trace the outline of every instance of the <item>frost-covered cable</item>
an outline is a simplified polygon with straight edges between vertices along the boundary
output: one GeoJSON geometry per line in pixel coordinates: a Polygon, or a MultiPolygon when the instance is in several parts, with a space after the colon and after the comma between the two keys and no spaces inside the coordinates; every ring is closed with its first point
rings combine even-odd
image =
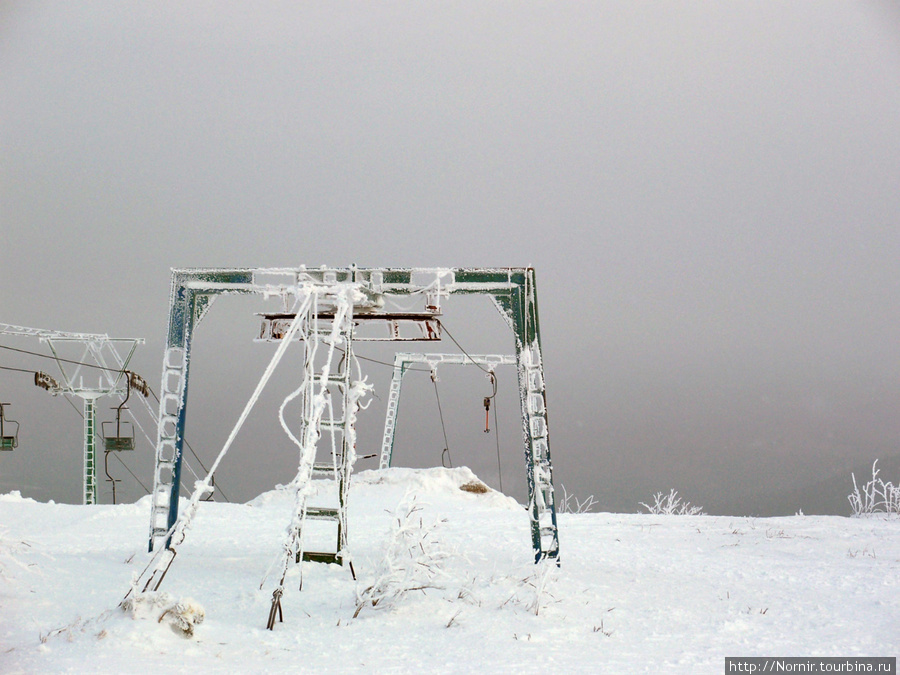
{"type": "MultiPolygon", "coordinates": [[[[235,439],[237,434],[251,412],[263,390],[268,382],[303,320],[304,315],[310,301],[310,294],[307,295],[302,304],[272,359],[261,379],[231,432],[223,447],[210,469],[206,478],[202,484],[202,488],[208,488],[212,477],[224,456],[230,448],[235,439]]],[[[196,490],[192,500],[200,490],[196,490]]]]}
{"type": "Polygon", "coordinates": [[[144,489],[147,494],[149,494],[152,492],[147,487],[132,471],[124,461],[120,458],[118,454],[113,455],[123,466],[139,485],[144,489]]]}

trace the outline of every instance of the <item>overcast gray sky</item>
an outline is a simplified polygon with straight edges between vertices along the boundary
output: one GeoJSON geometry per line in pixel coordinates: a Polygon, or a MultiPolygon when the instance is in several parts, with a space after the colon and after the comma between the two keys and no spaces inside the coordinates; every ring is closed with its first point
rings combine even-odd
{"type": "MultiPolygon", "coordinates": [[[[582,496],[593,493],[604,509],[633,510],[655,490],[671,488],[714,511],[762,511],[775,497],[748,498],[849,473],[850,467],[900,455],[900,360],[896,349],[900,314],[900,11],[893,2],[640,2],[116,3],[0,2],[0,322],[146,338],[134,365],[158,389],[171,266],[388,266],[533,266],[537,269],[556,482],[582,496]]],[[[251,302],[216,305],[199,332],[187,437],[203,456],[214,457],[272,351],[250,342],[255,330],[251,302]]],[[[0,370],[0,397],[22,425],[20,450],[0,456],[0,489],[61,501],[80,501],[80,420],[70,406],[35,389],[25,375],[0,370]]],[[[277,386],[248,426],[243,450],[230,457],[219,484],[235,498],[247,498],[293,475],[291,450],[274,420],[277,386]]],[[[454,457],[497,486],[495,449],[477,429],[485,383],[478,373],[442,373],[454,457]]],[[[398,460],[417,467],[439,464],[442,444],[430,381],[410,382],[410,416],[401,419],[398,460]]],[[[511,341],[491,309],[463,303],[447,324],[471,351],[510,351],[511,341]]],[[[522,497],[524,480],[512,373],[501,379],[504,488],[522,497]]],[[[377,453],[383,411],[376,402],[360,436],[377,453]]],[[[127,462],[145,482],[151,481],[152,449],[146,444],[127,462]]],[[[3,350],[0,365],[49,369],[42,361],[3,350]]],[[[41,350],[40,343],[3,337],[1,344],[41,350]]],[[[382,397],[390,373],[372,366],[382,397]]],[[[128,482],[121,489],[135,499],[143,490],[128,482]]]]}

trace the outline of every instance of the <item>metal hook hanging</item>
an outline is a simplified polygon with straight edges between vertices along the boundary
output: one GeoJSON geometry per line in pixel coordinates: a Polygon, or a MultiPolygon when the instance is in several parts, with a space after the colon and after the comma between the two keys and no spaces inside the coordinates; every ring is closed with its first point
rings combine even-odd
{"type": "Polygon", "coordinates": [[[493,370],[488,372],[489,379],[490,378],[493,390],[492,395],[484,397],[483,402],[485,410],[485,426],[484,433],[490,433],[490,425],[489,421],[490,417],[490,409],[492,400],[496,397],[497,391],[497,380],[493,370]]]}

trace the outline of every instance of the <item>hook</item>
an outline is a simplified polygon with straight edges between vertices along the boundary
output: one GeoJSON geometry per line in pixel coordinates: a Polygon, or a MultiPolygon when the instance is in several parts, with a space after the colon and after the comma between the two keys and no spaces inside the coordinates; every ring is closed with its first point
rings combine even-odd
{"type": "Polygon", "coordinates": [[[483,402],[485,410],[485,426],[484,433],[490,433],[489,418],[490,408],[492,399],[496,397],[497,391],[497,379],[492,369],[488,373],[492,386],[492,395],[484,397],[483,402]]]}

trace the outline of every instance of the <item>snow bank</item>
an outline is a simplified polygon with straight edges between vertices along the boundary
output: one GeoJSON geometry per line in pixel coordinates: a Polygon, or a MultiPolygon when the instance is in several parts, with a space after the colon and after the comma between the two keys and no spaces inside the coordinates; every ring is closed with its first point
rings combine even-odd
{"type": "Polygon", "coordinates": [[[22,497],[20,491],[15,490],[5,494],[0,494],[0,502],[11,503],[22,503],[24,502],[33,503],[37,501],[31,498],[22,497]]]}
{"type": "Polygon", "coordinates": [[[284,621],[265,631],[273,586],[260,583],[279,550],[292,505],[291,497],[275,489],[246,504],[203,503],[151,610],[128,613],[118,609],[135,575],[146,565],[147,505],[91,506],[46,505],[17,497],[0,500],[3,542],[28,542],[14,550],[13,578],[0,585],[0,672],[269,672],[477,672],[674,673],[722,672],[724,656],[891,656],[900,652],[900,520],[825,517],[751,518],[633,514],[559,514],[562,565],[533,565],[526,509],[498,493],[472,494],[458,488],[477,478],[467,469],[394,469],[356,474],[350,496],[349,539],[358,582],[347,567],[306,563],[291,570],[283,599],[284,621]],[[404,555],[432,566],[430,574],[391,564],[404,555]]]}

